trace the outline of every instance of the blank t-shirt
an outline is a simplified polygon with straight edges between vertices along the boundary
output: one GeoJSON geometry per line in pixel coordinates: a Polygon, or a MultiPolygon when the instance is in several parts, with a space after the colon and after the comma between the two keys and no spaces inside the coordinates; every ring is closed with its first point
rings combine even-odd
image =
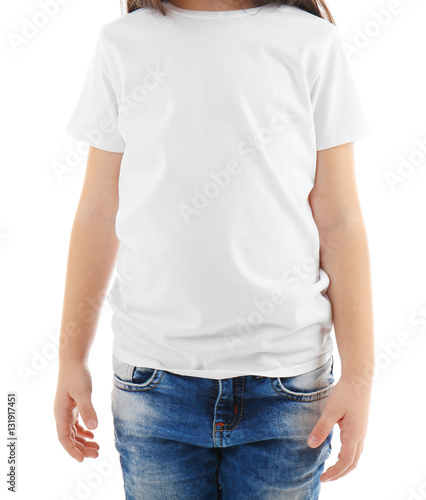
{"type": "Polygon", "coordinates": [[[319,260],[319,234],[307,199],[315,180],[317,151],[360,139],[370,134],[338,27],[294,6],[268,4],[250,9],[217,12],[187,10],[165,2],[167,16],[145,7],[101,26],[84,83],[66,132],[73,137],[102,150],[123,153],[119,182],[119,205],[115,228],[120,243],[116,276],[107,297],[113,311],[113,352],[120,360],[133,365],[161,369],[184,375],[217,379],[244,375],[293,376],[312,370],[326,362],[333,353],[331,304],[326,292],[330,281],[319,260]]]}

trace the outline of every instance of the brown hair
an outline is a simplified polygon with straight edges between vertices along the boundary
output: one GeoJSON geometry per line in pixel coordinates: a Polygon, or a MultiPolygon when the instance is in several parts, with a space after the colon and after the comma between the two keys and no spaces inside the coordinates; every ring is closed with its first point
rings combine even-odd
{"type": "MultiPolygon", "coordinates": [[[[283,4],[297,7],[310,13],[318,17],[324,18],[333,24],[335,24],[334,20],[324,0],[259,0],[256,5],[262,5],[268,3],[272,3],[278,5],[283,4]]],[[[144,7],[150,7],[160,12],[165,16],[167,12],[163,5],[163,0],[126,0],[125,4],[127,13],[129,13],[144,7]]]]}

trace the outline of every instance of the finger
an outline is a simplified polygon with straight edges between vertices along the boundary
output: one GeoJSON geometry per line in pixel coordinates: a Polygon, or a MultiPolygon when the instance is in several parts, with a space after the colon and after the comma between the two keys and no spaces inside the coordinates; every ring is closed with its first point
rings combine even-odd
{"type": "Polygon", "coordinates": [[[76,422],[74,428],[75,426],[78,435],[83,436],[90,439],[94,438],[94,433],[89,430],[84,428],[79,422],[76,422]]]}
{"type": "Polygon", "coordinates": [[[94,448],[95,449],[99,450],[99,445],[97,442],[93,441],[88,441],[82,437],[77,435],[76,440],[82,444],[86,447],[94,448]]]}
{"type": "Polygon", "coordinates": [[[95,429],[97,426],[97,416],[91,401],[91,396],[89,391],[79,394],[75,399],[75,403],[77,404],[80,415],[85,425],[90,429],[95,429]]]}
{"type": "Polygon", "coordinates": [[[96,458],[99,456],[99,452],[97,450],[90,448],[85,448],[84,454],[85,458],[96,458]]]}
{"type": "Polygon", "coordinates": [[[92,441],[94,437],[92,433],[87,432],[87,433],[82,430],[78,429],[76,429],[75,435],[74,439],[75,439],[83,443],[87,443],[92,442],[92,441]]]}
{"type": "Polygon", "coordinates": [[[76,441],[76,446],[82,454],[83,454],[84,458],[97,458],[99,454],[97,449],[92,447],[87,446],[79,441],[76,441]]]}
{"type": "Polygon", "coordinates": [[[353,464],[342,473],[339,475],[330,480],[331,481],[338,479],[346,475],[357,467],[362,451],[362,442],[360,442],[357,447],[357,449],[355,457],[353,464]]]}
{"type": "Polygon", "coordinates": [[[330,433],[335,423],[340,419],[340,415],[337,415],[330,410],[325,409],[321,417],[313,429],[308,439],[307,443],[310,447],[315,448],[322,444],[327,437],[330,433]]]}
{"type": "Polygon", "coordinates": [[[84,444],[89,443],[94,443],[96,442],[91,439],[88,439],[81,435],[82,434],[77,433],[75,437],[75,439],[84,444]]]}
{"type": "Polygon", "coordinates": [[[81,448],[81,453],[83,453],[85,459],[86,458],[97,458],[99,455],[99,451],[95,448],[93,448],[89,446],[85,446],[80,443],[78,443],[81,448]]]}
{"type": "Polygon", "coordinates": [[[320,476],[320,480],[325,481],[329,481],[343,473],[346,470],[353,464],[356,454],[357,450],[358,440],[345,440],[342,444],[341,450],[338,456],[339,459],[336,464],[328,469],[320,476]]]}
{"type": "Polygon", "coordinates": [[[67,416],[59,416],[56,422],[57,432],[58,438],[60,443],[70,456],[80,462],[81,462],[85,459],[83,454],[76,445],[76,441],[72,436],[71,422],[67,421],[67,416]]]}

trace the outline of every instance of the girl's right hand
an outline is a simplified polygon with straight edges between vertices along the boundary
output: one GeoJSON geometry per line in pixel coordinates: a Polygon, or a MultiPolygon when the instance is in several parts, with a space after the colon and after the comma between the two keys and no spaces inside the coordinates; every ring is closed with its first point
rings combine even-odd
{"type": "Polygon", "coordinates": [[[54,413],[59,441],[67,452],[80,463],[86,458],[98,458],[99,445],[95,441],[91,441],[95,435],[90,431],[84,428],[78,421],[79,412],[84,423],[88,428],[95,429],[97,425],[97,417],[91,401],[92,385],[90,372],[86,363],[82,361],[76,362],[70,362],[66,361],[60,363],[57,388],[54,405],[54,413]]]}

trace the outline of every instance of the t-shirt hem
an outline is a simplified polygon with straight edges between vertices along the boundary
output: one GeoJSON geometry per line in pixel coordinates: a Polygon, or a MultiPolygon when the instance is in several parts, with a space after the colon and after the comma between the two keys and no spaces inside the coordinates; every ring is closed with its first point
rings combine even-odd
{"type": "Polygon", "coordinates": [[[333,147],[351,142],[357,141],[367,137],[371,136],[372,132],[370,128],[365,128],[367,129],[363,129],[356,133],[353,132],[345,134],[342,134],[338,136],[320,141],[318,141],[316,148],[317,151],[328,149],[333,147]]]}
{"type": "Polygon", "coordinates": [[[90,140],[80,132],[78,132],[71,128],[65,128],[65,134],[79,141],[94,147],[98,149],[104,150],[109,152],[124,153],[125,149],[123,145],[110,141],[100,140],[102,141],[96,141],[90,140]]]}
{"type": "Polygon", "coordinates": [[[167,371],[180,375],[216,379],[231,378],[243,376],[282,377],[296,376],[317,369],[328,361],[333,354],[333,348],[327,351],[309,362],[289,367],[275,368],[271,370],[261,371],[243,371],[221,370],[197,370],[172,368],[168,368],[163,365],[155,364],[151,363],[147,364],[143,359],[132,354],[121,350],[115,347],[112,352],[119,360],[130,365],[150,368],[167,371]]]}

